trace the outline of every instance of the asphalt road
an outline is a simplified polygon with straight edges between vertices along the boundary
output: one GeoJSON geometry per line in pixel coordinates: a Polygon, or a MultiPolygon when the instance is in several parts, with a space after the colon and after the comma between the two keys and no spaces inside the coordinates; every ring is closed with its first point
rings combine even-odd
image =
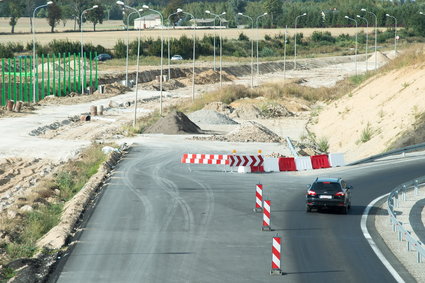
{"type": "MultiPolygon", "coordinates": [[[[424,174],[425,159],[408,159],[380,162],[362,166],[346,167],[333,172],[322,170],[307,174],[289,173],[257,174],[240,174],[225,172],[213,165],[193,165],[190,172],[187,165],[179,163],[182,153],[195,153],[191,144],[168,146],[157,144],[135,146],[118,166],[79,238],[68,256],[61,261],[58,269],[50,281],[57,282],[270,282],[396,282],[376,256],[363,236],[360,227],[360,220],[364,209],[371,200],[390,191],[396,185],[407,180],[424,174]],[[315,174],[326,176],[341,176],[354,186],[352,208],[348,215],[333,212],[305,213],[305,197],[306,185],[314,180],[315,174]],[[255,200],[255,185],[258,181],[264,185],[264,195],[271,199],[271,224],[273,231],[261,231],[262,215],[253,211],[255,200]],[[277,233],[282,236],[282,269],[286,274],[282,276],[270,276],[272,237],[277,233]]],[[[204,152],[198,148],[197,153],[204,152]]]]}

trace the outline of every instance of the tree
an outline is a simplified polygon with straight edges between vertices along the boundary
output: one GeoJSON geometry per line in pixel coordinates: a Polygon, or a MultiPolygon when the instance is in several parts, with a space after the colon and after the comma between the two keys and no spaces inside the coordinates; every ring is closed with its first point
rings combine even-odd
{"type": "MultiPolygon", "coordinates": [[[[177,9],[182,7],[184,3],[183,4],[183,0],[170,0],[168,4],[165,9],[164,18],[166,18],[171,14],[175,13],[177,9]]],[[[170,19],[171,22],[174,23],[174,19],[170,19]]],[[[172,25],[169,23],[168,23],[168,24],[172,25]]]]}
{"type": "Polygon", "coordinates": [[[84,10],[90,7],[90,5],[91,1],[87,0],[71,0],[71,3],[73,11],[74,18],[79,27],[80,30],[81,28],[81,15],[84,10]]]}
{"type": "Polygon", "coordinates": [[[93,23],[93,28],[95,32],[96,30],[96,26],[98,23],[102,24],[103,22],[105,11],[104,7],[100,4],[96,4],[99,6],[97,8],[92,10],[88,11],[87,16],[87,20],[88,20],[93,23]]]}
{"type": "Polygon", "coordinates": [[[24,8],[19,2],[15,1],[10,1],[8,4],[8,14],[10,15],[10,19],[9,24],[11,27],[11,32],[13,35],[14,31],[14,30],[19,18],[21,17],[24,10],[24,8]]]}
{"type": "Polygon", "coordinates": [[[235,15],[236,14],[240,12],[245,12],[245,8],[247,3],[243,0],[231,0],[228,2],[231,8],[235,15]]]}
{"type": "Polygon", "coordinates": [[[47,9],[48,11],[48,15],[47,20],[50,27],[51,25],[51,32],[53,33],[56,26],[60,21],[62,17],[62,11],[60,7],[54,2],[53,3],[49,5],[47,9]]]}
{"type": "Polygon", "coordinates": [[[263,0],[263,4],[265,12],[267,12],[270,17],[270,22],[273,27],[275,20],[276,19],[277,20],[282,14],[283,10],[282,8],[282,4],[281,0],[263,0]]]}

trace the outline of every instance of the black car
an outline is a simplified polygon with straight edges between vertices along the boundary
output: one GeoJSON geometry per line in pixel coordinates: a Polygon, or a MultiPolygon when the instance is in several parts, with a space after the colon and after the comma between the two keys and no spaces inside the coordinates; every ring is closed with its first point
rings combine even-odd
{"type": "Polygon", "coordinates": [[[101,54],[97,55],[94,59],[98,61],[104,61],[112,59],[112,56],[108,54],[101,54]]]}
{"type": "Polygon", "coordinates": [[[348,185],[345,181],[340,178],[317,178],[308,188],[306,196],[306,209],[308,213],[314,208],[318,209],[323,208],[339,208],[346,215],[351,206],[351,191],[353,187],[348,185]]]}

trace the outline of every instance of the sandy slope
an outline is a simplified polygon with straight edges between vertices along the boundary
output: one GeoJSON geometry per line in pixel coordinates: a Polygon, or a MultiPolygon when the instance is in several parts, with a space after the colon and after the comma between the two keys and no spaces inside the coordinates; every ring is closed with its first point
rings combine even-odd
{"type": "Polygon", "coordinates": [[[412,130],[415,122],[425,110],[425,103],[423,97],[423,93],[425,89],[425,64],[417,64],[383,74],[368,81],[352,92],[341,99],[325,106],[316,120],[318,122],[309,128],[319,137],[324,137],[328,139],[331,152],[345,152],[347,160],[352,161],[385,151],[391,143],[398,139],[405,131],[412,130]],[[362,133],[369,126],[372,137],[368,142],[360,142],[362,133]]]}

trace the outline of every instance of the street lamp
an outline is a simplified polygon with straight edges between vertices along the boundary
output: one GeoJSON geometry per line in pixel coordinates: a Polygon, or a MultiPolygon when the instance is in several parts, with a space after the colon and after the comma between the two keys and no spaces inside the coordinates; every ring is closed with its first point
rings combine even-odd
{"type": "MultiPolygon", "coordinates": [[[[251,36],[251,88],[253,88],[253,80],[254,74],[253,76],[254,70],[253,66],[254,56],[254,51],[253,46],[254,42],[251,36]]],[[[239,16],[245,17],[251,20],[251,29],[253,29],[254,23],[253,18],[249,16],[245,15],[242,13],[238,13],[239,16]]]]}
{"type": "Polygon", "coordinates": [[[368,20],[366,18],[362,17],[359,15],[357,15],[357,18],[365,20],[367,25],[366,32],[366,49],[365,47],[366,51],[365,55],[366,61],[365,59],[366,67],[366,72],[368,72],[368,35],[367,31],[368,27],[368,20]]]}
{"type": "MultiPolygon", "coordinates": [[[[138,84],[139,68],[140,48],[140,42],[141,32],[141,28],[139,28],[138,45],[137,58],[136,63],[137,67],[136,71],[135,92],[134,114],[133,125],[134,128],[136,126],[137,114],[137,110],[138,90],[138,84]]],[[[141,17],[140,12],[136,9],[132,7],[125,5],[124,2],[120,1],[118,1],[115,3],[123,7],[135,11],[133,12],[137,12],[138,16],[141,17]]]]}
{"type": "Polygon", "coordinates": [[[297,67],[296,63],[297,53],[297,31],[296,33],[297,26],[297,22],[298,18],[302,17],[307,15],[307,13],[304,13],[300,15],[295,18],[295,27],[294,31],[295,29],[294,42],[294,70],[296,70],[296,65],[297,67]]]}
{"type": "MultiPolygon", "coordinates": [[[[126,51],[126,78],[125,83],[126,81],[126,87],[128,87],[129,86],[128,81],[128,72],[129,54],[129,22],[131,15],[137,13],[136,11],[132,11],[127,17],[127,34],[126,51]]],[[[142,10],[144,9],[139,9],[140,12],[144,11],[142,10]]]]}
{"type": "Polygon", "coordinates": [[[358,73],[357,72],[357,54],[358,38],[357,28],[358,26],[358,22],[354,19],[347,16],[345,16],[346,19],[354,21],[356,25],[356,29],[355,42],[355,71],[356,77],[358,73]]]}
{"type": "Polygon", "coordinates": [[[36,61],[36,53],[35,34],[35,23],[34,25],[35,19],[35,14],[37,10],[48,6],[54,3],[52,1],[48,1],[46,4],[36,7],[33,12],[32,20],[32,24],[33,42],[33,103],[36,103],[36,82],[36,78],[35,74],[37,65],[38,65],[36,61]]]}
{"type": "MultiPolygon", "coordinates": [[[[171,79],[171,73],[170,66],[171,62],[170,58],[170,36],[168,36],[167,42],[168,60],[168,79],[171,79]]],[[[170,14],[167,19],[169,29],[171,27],[170,22],[170,17],[180,13],[181,11],[181,9],[177,9],[177,12],[170,14]]]]}
{"type": "Polygon", "coordinates": [[[269,14],[266,12],[261,15],[259,15],[256,19],[257,38],[256,45],[256,51],[257,67],[257,77],[259,74],[259,52],[258,48],[259,44],[258,39],[259,35],[258,37],[258,27],[259,29],[258,22],[259,18],[263,17],[269,14]]]}
{"type": "Polygon", "coordinates": [[[368,11],[364,8],[362,8],[361,11],[368,13],[374,16],[375,20],[375,69],[377,69],[377,18],[376,14],[375,14],[372,12],[368,11]]]}
{"type": "MultiPolygon", "coordinates": [[[[80,73],[81,85],[81,94],[84,94],[85,81],[86,77],[85,76],[86,66],[84,63],[84,59],[83,36],[83,15],[89,11],[94,9],[98,8],[98,5],[94,5],[93,7],[85,10],[81,13],[80,22],[81,41],[81,49],[80,60],[83,60],[83,66],[84,70],[83,71],[81,75],[80,73]],[[81,77],[84,76],[84,78],[81,77]]],[[[79,71],[81,72],[81,68],[79,71]]]]}
{"type": "Polygon", "coordinates": [[[195,93],[195,57],[196,53],[195,49],[196,45],[196,20],[194,16],[190,13],[186,12],[181,9],[177,9],[178,14],[179,13],[182,13],[188,15],[192,18],[194,22],[193,29],[193,65],[192,84],[192,101],[194,101],[195,93]]]}
{"type": "Polygon", "coordinates": [[[423,12],[419,12],[419,14],[424,15],[425,15],[423,12]]]}
{"type": "MultiPolygon", "coordinates": [[[[211,11],[207,10],[204,12],[206,13],[214,16],[214,40],[213,44],[214,44],[213,50],[214,54],[214,71],[216,71],[216,34],[215,29],[216,31],[216,26],[215,24],[216,18],[219,18],[220,22],[220,27],[222,26],[222,18],[219,16],[224,15],[226,15],[226,12],[221,13],[220,15],[212,13],[211,11]]],[[[220,28],[219,41],[220,41],[220,86],[222,86],[222,71],[221,73],[222,67],[222,28],[220,28]]]]}
{"type": "Polygon", "coordinates": [[[394,49],[396,55],[397,52],[397,18],[388,14],[386,14],[386,16],[394,19],[395,23],[394,39],[394,49]]]}
{"type": "Polygon", "coordinates": [[[146,9],[158,14],[160,16],[161,20],[161,56],[160,63],[161,67],[160,72],[160,115],[162,115],[162,103],[163,85],[163,21],[163,15],[158,11],[153,9],[146,5],[142,5],[143,9],[146,9]]]}

